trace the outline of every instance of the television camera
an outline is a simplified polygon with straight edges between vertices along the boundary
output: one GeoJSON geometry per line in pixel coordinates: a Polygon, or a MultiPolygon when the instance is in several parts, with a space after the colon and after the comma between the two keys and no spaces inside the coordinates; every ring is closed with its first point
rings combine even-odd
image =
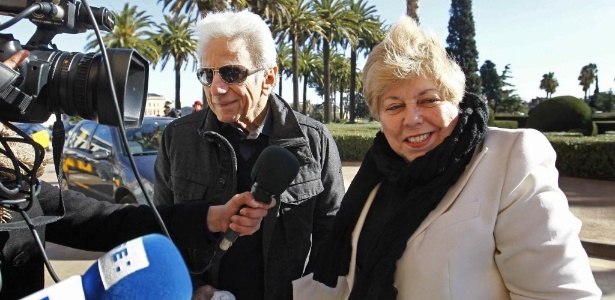
{"type": "MultiPolygon", "coordinates": [[[[141,127],[145,106],[149,69],[148,63],[139,53],[132,49],[107,49],[109,63],[121,116],[118,116],[113,100],[113,95],[103,58],[100,53],[85,53],[60,51],[51,41],[55,35],[63,33],[76,34],[95,28],[85,6],[74,0],[0,0],[0,14],[14,17],[0,26],[0,60],[4,61],[20,49],[30,50],[29,58],[16,71],[6,68],[0,71],[0,119],[7,121],[38,123],[47,121],[51,114],[64,113],[71,116],[75,115],[107,125],[116,126],[121,122],[127,127],[141,127]],[[10,34],[1,32],[21,19],[26,17],[37,26],[36,31],[26,44],[22,44],[10,34]]],[[[98,27],[105,31],[112,31],[115,25],[114,16],[107,8],[90,7],[98,27]]]]}

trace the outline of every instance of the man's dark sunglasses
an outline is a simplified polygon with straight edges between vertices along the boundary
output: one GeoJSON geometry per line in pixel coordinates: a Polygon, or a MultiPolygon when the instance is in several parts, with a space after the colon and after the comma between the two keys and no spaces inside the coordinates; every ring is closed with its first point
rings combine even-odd
{"type": "Polygon", "coordinates": [[[241,65],[228,65],[218,68],[213,68],[209,67],[203,68],[198,69],[196,73],[197,77],[201,83],[205,86],[211,86],[215,73],[218,72],[221,78],[225,83],[230,85],[235,84],[240,84],[244,82],[247,77],[259,71],[264,70],[264,68],[260,68],[249,70],[245,67],[241,65]]]}

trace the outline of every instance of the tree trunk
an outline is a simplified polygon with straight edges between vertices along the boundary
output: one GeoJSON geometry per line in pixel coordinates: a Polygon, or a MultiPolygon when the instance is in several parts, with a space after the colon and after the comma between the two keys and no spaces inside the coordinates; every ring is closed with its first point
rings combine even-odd
{"type": "Polygon", "coordinates": [[[299,96],[298,87],[299,83],[298,78],[298,58],[299,54],[298,47],[299,49],[298,42],[298,38],[296,35],[292,35],[292,65],[293,99],[293,103],[292,107],[294,111],[299,111],[299,96]]]}
{"type": "MultiPolygon", "coordinates": [[[[324,94],[324,123],[327,124],[331,122],[331,116],[330,111],[331,107],[330,86],[330,47],[328,39],[324,39],[323,44],[323,49],[324,79],[324,84],[323,88],[324,94]]],[[[327,36],[331,36],[330,30],[327,31],[327,36]]]]}
{"type": "Polygon", "coordinates": [[[279,69],[279,79],[278,84],[279,92],[278,94],[281,98],[282,96],[282,87],[283,73],[283,69],[279,69]]]}
{"type": "Polygon", "coordinates": [[[413,18],[419,25],[419,18],[418,14],[419,8],[419,0],[407,0],[407,10],[406,14],[410,17],[413,18]]]}
{"type": "Polygon", "coordinates": [[[351,50],[351,56],[350,61],[351,67],[350,80],[349,103],[349,123],[351,124],[355,123],[355,114],[356,106],[355,102],[356,78],[357,51],[355,46],[351,50]]]}
{"type": "Polygon", "coordinates": [[[304,115],[307,115],[307,92],[308,76],[306,75],[304,76],[303,77],[303,110],[302,110],[304,115]]]}
{"type": "Polygon", "coordinates": [[[181,109],[180,89],[181,83],[181,78],[180,80],[181,74],[181,66],[176,63],[175,66],[175,108],[177,109],[181,109]]]}
{"type": "Polygon", "coordinates": [[[344,115],[343,98],[343,84],[340,88],[339,95],[340,99],[339,100],[339,107],[340,105],[339,112],[339,119],[342,120],[344,119],[344,115]]]}

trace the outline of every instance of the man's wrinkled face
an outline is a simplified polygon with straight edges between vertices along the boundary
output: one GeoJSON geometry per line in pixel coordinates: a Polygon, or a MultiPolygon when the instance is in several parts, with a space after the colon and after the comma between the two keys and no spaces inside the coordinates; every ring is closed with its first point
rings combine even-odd
{"type": "MultiPolygon", "coordinates": [[[[237,124],[239,127],[250,130],[257,127],[262,120],[268,97],[275,82],[275,77],[270,78],[274,68],[268,70],[260,71],[248,76],[243,83],[235,84],[229,84],[222,79],[218,71],[214,72],[211,85],[204,88],[209,106],[221,122],[237,124]]],[[[229,40],[225,38],[216,38],[211,40],[205,48],[202,58],[202,67],[218,68],[229,65],[240,65],[249,70],[257,69],[251,58],[244,40],[239,39],[229,40]]]]}

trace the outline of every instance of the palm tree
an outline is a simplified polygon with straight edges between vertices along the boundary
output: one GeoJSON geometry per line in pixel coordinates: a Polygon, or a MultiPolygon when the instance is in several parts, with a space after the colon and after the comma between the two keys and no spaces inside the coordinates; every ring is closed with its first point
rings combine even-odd
{"type": "Polygon", "coordinates": [[[330,63],[331,47],[335,41],[341,41],[342,37],[348,40],[349,44],[356,43],[356,36],[352,33],[356,31],[357,23],[355,19],[355,15],[352,11],[348,10],[346,3],[338,0],[316,0],[314,3],[314,8],[317,15],[322,22],[323,34],[321,34],[321,40],[323,48],[324,80],[324,123],[328,123],[331,121],[330,110],[331,101],[330,94],[330,63]]]}
{"type": "Polygon", "coordinates": [[[292,73],[292,57],[291,59],[292,52],[291,48],[287,44],[283,42],[279,42],[277,46],[278,46],[277,53],[278,58],[277,61],[279,76],[278,86],[279,90],[278,95],[282,97],[282,82],[284,75],[288,78],[292,73]]]}
{"type": "Polygon", "coordinates": [[[363,52],[366,56],[376,44],[382,40],[384,36],[383,23],[375,14],[376,10],[374,6],[367,6],[367,1],[361,0],[358,1],[350,0],[350,10],[354,13],[357,20],[359,32],[357,33],[358,41],[357,45],[351,43],[350,72],[351,70],[349,93],[349,123],[355,123],[355,111],[356,105],[355,100],[357,88],[357,57],[359,52],[363,52]]]}
{"type": "Polygon", "coordinates": [[[303,0],[292,0],[290,4],[286,9],[288,17],[284,22],[280,24],[276,31],[279,31],[279,43],[287,39],[291,43],[292,55],[292,70],[293,92],[293,102],[292,106],[294,110],[299,110],[299,94],[298,90],[299,80],[299,65],[298,61],[300,44],[304,43],[313,33],[323,33],[319,21],[314,15],[313,11],[309,5],[309,1],[303,0]]]}
{"type": "Polygon", "coordinates": [[[413,18],[419,25],[419,15],[418,17],[419,5],[418,0],[406,0],[407,4],[407,10],[406,14],[410,17],[413,18]]]}
{"type": "Polygon", "coordinates": [[[588,99],[587,94],[588,96],[588,91],[591,85],[594,81],[597,73],[597,68],[596,64],[592,63],[590,63],[582,68],[581,72],[578,78],[580,82],[580,84],[583,88],[584,94],[584,100],[587,101],[588,99]]]}
{"type": "Polygon", "coordinates": [[[295,0],[269,0],[265,1],[261,0],[248,0],[251,11],[260,16],[264,19],[270,22],[272,29],[277,27],[281,24],[285,22],[286,19],[290,17],[289,13],[287,8],[294,5],[295,0]]]}
{"type": "Polygon", "coordinates": [[[172,13],[173,16],[177,16],[183,13],[187,15],[194,15],[195,19],[199,15],[204,16],[207,12],[226,10],[233,8],[244,8],[248,6],[248,0],[158,0],[157,3],[163,3],[163,11],[167,10],[172,13]]]}
{"type": "MultiPolygon", "coordinates": [[[[331,58],[332,76],[332,82],[331,86],[336,87],[339,92],[339,120],[343,119],[344,115],[344,109],[343,96],[344,92],[348,89],[351,73],[350,60],[343,55],[336,52],[334,52],[331,58]]],[[[334,110],[333,115],[335,121],[335,112],[334,110]]]]}
{"type": "Polygon", "coordinates": [[[175,81],[175,108],[180,110],[181,106],[180,92],[181,82],[180,76],[182,67],[185,69],[192,60],[192,69],[196,70],[198,63],[198,58],[196,55],[196,41],[194,37],[194,32],[192,28],[192,20],[186,18],[185,16],[173,17],[166,15],[164,23],[157,25],[158,31],[155,40],[162,52],[161,61],[161,67],[163,70],[172,57],[174,61],[175,81]]]}
{"type": "Polygon", "coordinates": [[[557,80],[554,76],[554,72],[550,72],[548,73],[543,75],[543,78],[540,83],[540,89],[542,89],[546,91],[546,96],[547,98],[551,98],[553,93],[555,92],[559,84],[557,80]]]}
{"type": "MultiPolygon", "coordinates": [[[[102,33],[102,38],[107,48],[131,48],[136,50],[146,59],[151,63],[155,65],[158,61],[160,57],[160,50],[157,44],[153,40],[154,33],[149,30],[156,24],[151,20],[152,16],[146,14],[146,11],[138,11],[137,6],[130,6],[127,2],[121,12],[114,12],[115,20],[115,26],[113,31],[102,33]]],[[[99,51],[99,45],[94,33],[89,33],[88,40],[84,48],[87,51],[92,50],[99,51]]]]}
{"type": "Polygon", "coordinates": [[[314,53],[310,47],[303,47],[299,59],[298,69],[298,73],[303,77],[303,104],[302,113],[307,115],[307,89],[310,77],[314,73],[320,68],[322,68],[322,60],[319,56],[314,53]]]}

